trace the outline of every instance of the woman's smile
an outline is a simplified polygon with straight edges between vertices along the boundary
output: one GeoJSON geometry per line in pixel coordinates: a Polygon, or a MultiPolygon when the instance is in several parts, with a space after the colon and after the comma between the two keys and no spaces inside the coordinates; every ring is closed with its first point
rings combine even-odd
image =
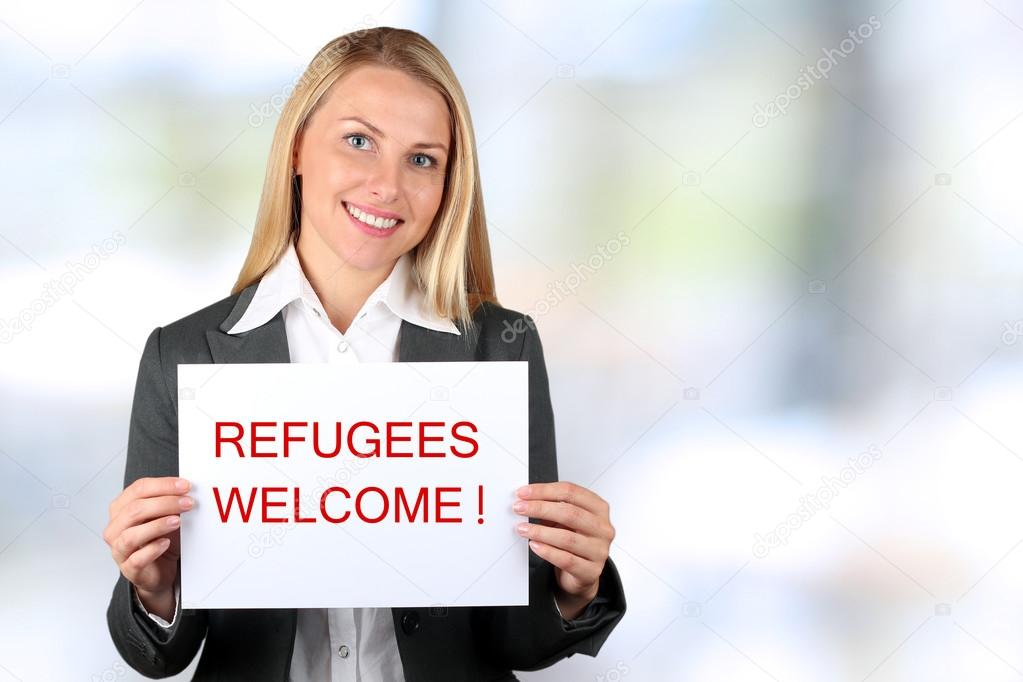
{"type": "Polygon", "coordinates": [[[404,222],[398,215],[392,212],[382,211],[344,201],[342,201],[342,205],[345,209],[352,223],[363,232],[374,237],[386,237],[395,233],[404,222]]]}

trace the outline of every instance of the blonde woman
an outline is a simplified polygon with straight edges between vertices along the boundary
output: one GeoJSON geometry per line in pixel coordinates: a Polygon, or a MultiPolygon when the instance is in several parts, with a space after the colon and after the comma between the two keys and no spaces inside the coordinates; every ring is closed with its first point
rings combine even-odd
{"type": "Polygon", "coordinates": [[[465,97],[447,61],[427,39],[411,31],[383,27],[347,34],[327,44],[312,61],[284,107],[275,132],[251,246],[230,296],[150,333],[140,364],[131,416],[124,491],[112,502],[105,538],[121,572],[108,609],[108,625],[117,650],[134,669],[152,678],[172,675],[187,667],[203,644],[195,679],[280,680],[514,680],[511,670],[541,669],[577,652],[594,656],[626,609],[622,586],[608,554],[614,534],[607,503],[585,487],[557,481],[554,424],[542,347],[531,317],[497,305],[473,132],[465,97]],[[523,517],[516,531],[531,545],[529,607],[450,608],[439,613],[426,609],[180,610],[179,519],[195,505],[185,480],[177,478],[177,363],[445,361],[503,361],[529,361],[529,482],[512,508],[523,517]]]}

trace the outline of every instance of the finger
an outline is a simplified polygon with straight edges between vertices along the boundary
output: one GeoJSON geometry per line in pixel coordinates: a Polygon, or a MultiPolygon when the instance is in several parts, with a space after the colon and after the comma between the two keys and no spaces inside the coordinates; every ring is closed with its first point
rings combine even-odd
{"type": "Polygon", "coordinates": [[[566,551],[592,561],[598,561],[606,559],[608,552],[607,544],[599,540],[572,531],[534,524],[522,523],[516,528],[520,535],[566,551]]]}
{"type": "Polygon", "coordinates": [[[573,483],[565,481],[548,483],[537,483],[522,487],[517,491],[519,496],[524,499],[544,500],[566,502],[580,507],[598,516],[607,516],[609,508],[608,503],[591,490],[573,483]]]}
{"type": "Polygon", "coordinates": [[[136,499],[122,509],[118,516],[112,519],[104,533],[104,538],[109,544],[116,538],[129,528],[142,524],[156,518],[184,512],[193,508],[195,504],[193,498],[186,496],[170,495],[168,496],[136,499]]]}
{"type": "Polygon", "coordinates": [[[187,480],[177,477],[145,477],[136,480],[122,491],[120,495],[110,505],[109,511],[111,520],[118,515],[125,506],[137,499],[171,495],[180,495],[188,491],[190,485],[187,480]]]}
{"type": "Polygon", "coordinates": [[[134,553],[147,544],[156,539],[169,534],[179,529],[180,525],[180,517],[175,515],[162,517],[141,525],[128,528],[117,537],[111,546],[112,554],[119,565],[134,553]]]}
{"type": "Polygon", "coordinates": [[[122,572],[134,585],[139,580],[142,572],[158,558],[165,553],[171,544],[170,538],[158,538],[135,551],[124,561],[119,563],[122,572]]]}
{"type": "Polygon", "coordinates": [[[591,585],[599,579],[602,569],[598,564],[561,549],[536,541],[530,541],[529,546],[538,556],[571,575],[583,585],[591,585]]]}
{"type": "Polygon", "coordinates": [[[529,501],[521,501],[512,506],[516,513],[532,518],[555,522],[567,528],[595,537],[600,537],[604,535],[601,522],[596,516],[586,510],[572,504],[542,500],[533,500],[529,501]]]}

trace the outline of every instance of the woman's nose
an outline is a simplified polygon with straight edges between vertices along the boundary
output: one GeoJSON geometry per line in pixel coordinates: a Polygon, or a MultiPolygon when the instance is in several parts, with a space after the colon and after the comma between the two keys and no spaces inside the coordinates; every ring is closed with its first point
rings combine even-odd
{"type": "Polygon", "coordinates": [[[399,170],[399,161],[382,160],[374,165],[367,179],[367,187],[371,195],[382,203],[392,203],[398,196],[400,179],[399,170]]]}

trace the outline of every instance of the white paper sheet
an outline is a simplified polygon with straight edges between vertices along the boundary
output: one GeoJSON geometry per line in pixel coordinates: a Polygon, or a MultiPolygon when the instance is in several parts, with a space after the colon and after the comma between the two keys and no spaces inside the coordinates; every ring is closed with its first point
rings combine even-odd
{"type": "Polygon", "coordinates": [[[181,516],[181,591],[183,608],[281,608],[517,605],[528,604],[528,545],[513,529],[523,518],[510,511],[517,487],[528,483],[528,375],[526,362],[424,363],[179,365],[179,475],[190,480],[197,507],[181,516]],[[381,457],[359,458],[349,450],[348,431],[358,421],[372,422],[355,429],[352,444],[358,452],[372,452],[372,428],[379,430],[381,457]],[[320,457],[313,450],[313,422],[318,423],[320,449],[332,453],[337,443],[337,422],[341,422],[341,444],[336,457],[320,457]],[[386,457],[386,425],[393,422],[391,453],[415,453],[413,457],[386,457]],[[287,487],[287,491],[266,491],[266,518],[287,518],[285,522],[263,522],[263,489],[287,487]],[[283,458],[284,421],[309,424],[288,427],[289,450],[283,458]],[[316,520],[295,523],[295,488],[299,491],[299,517],[316,520]],[[247,506],[252,499],[249,521],[243,523],[238,502],[247,506]],[[325,512],[334,520],[349,516],[337,524],[324,519],[322,493],[328,489],[325,512]],[[419,451],[447,456],[420,458],[419,451]],[[439,518],[461,518],[460,522],[437,522],[439,518]],[[459,505],[436,508],[438,500],[459,505]],[[251,434],[273,439],[252,442],[251,434]],[[257,457],[252,454],[276,453],[277,457],[257,457]],[[232,487],[239,489],[229,508],[232,487]],[[385,496],[389,512],[382,516],[385,496]]]}

